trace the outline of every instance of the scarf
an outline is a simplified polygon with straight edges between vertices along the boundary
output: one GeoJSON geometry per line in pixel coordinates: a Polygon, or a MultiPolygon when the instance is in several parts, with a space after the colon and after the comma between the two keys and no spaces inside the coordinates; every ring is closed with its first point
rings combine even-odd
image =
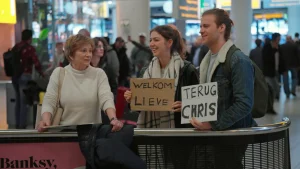
{"type": "MultiPolygon", "coordinates": [[[[154,57],[150,63],[143,76],[144,79],[151,78],[171,79],[175,79],[175,91],[178,84],[179,74],[180,76],[180,70],[184,65],[184,61],[183,61],[178,53],[174,53],[171,58],[171,59],[169,63],[165,68],[163,73],[159,62],[158,57],[154,57]]],[[[174,112],[164,111],[157,112],[153,111],[141,111],[139,115],[137,124],[139,128],[175,128],[174,116],[174,112]]]]}

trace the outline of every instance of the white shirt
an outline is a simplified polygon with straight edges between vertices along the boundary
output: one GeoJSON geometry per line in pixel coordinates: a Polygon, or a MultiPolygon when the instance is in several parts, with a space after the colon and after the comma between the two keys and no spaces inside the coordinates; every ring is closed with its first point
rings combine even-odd
{"type": "Polygon", "coordinates": [[[214,54],[211,54],[210,56],[210,60],[207,72],[206,82],[208,82],[206,83],[210,82],[209,76],[210,78],[211,73],[214,73],[210,71],[212,71],[212,68],[218,55],[218,53],[214,54]]]}

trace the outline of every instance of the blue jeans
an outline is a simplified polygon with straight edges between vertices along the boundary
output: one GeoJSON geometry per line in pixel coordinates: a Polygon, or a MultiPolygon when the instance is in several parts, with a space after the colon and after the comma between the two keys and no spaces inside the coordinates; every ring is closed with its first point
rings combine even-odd
{"type": "Polygon", "coordinates": [[[12,77],[12,81],[15,92],[16,98],[15,112],[16,126],[17,129],[25,129],[27,125],[27,116],[29,105],[26,104],[26,99],[25,95],[23,91],[26,87],[27,83],[32,79],[31,74],[24,74],[19,77],[12,77]]]}
{"type": "Polygon", "coordinates": [[[296,92],[296,87],[298,83],[298,75],[297,68],[292,68],[292,69],[287,70],[291,72],[291,81],[292,79],[291,90],[290,87],[289,77],[288,73],[284,74],[283,76],[284,90],[286,95],[288,96],[292,93],[295,94],[296,92]]]}

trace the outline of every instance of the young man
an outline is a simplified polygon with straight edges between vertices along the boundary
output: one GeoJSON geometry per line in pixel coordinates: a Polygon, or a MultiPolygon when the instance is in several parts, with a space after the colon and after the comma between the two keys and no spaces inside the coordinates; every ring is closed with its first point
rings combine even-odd
{"type": "Polygon", "coordinates": [[[227,12],[221,9],[211,9],[203,13],[201,21],[201,29],[202,43],[206,45],[210,49],[204,58],[200,65],[200,83],[218,82],[218,116],[217,121],[201,123],[195,119],[191,120],[193,126],[201,130],[223,130],[241,128],[251,127],[256,125],[255,121],[253,120],[251,112],[253,104],[254,78],[254,69],[250,59],[243,53],[239,50],[234,52],[231,58],[231,73],[229,79],[223,69],[223,65],[225,62],[227,53],[234,43],[229,39],[233,23],[227,12]]]}
{"type": "MultiPolygon", "coordinates": [[[[207,122],[200,122],[195,119],[191,120],[191,124],[198,129],[203,130],[224,130],[251,127],[257,125],[253,119],[251,113],[254,101],[254,68],[249,57],[244,54],[240,50],[236,50],[230,57],[230,72],[225,72],[225,63],[228,51],[233,47],[233,42],[229,39],[233,23],[227,12],[222,9],[212,9],[204,12],[201,21],[201,29],[202,43],[208,47],[209,51],[200,64],[200,83],[218,82],[218,102],[217,121],[207,122]]],[[[215,164],[215,168],[220,169],[238,169],[243,168],[242,160],[248,145],[236,145],[233,147],[216,146],[214,146],[215,164]]]]}
{"type": "Polygon", "coordinates": [[[258,39],[255,40],[256,47],[257,48],[255,48],[251,50],[249,56],[252,61],[262,70],[263,70],[262,59],[262,40],[258,39]]]}
{"type": "Polygon", "coordinates": [[[262,52],[263,64],[263,71],[265,78],[267,82],[270,86],[271,87],[274,98],[275,100],[275,98],[279,100],[280,93],[280,89],[278,81],[278,76],[282,74],[286,74],[286,68],[283,57],[281,48],[279,44],[281,37],[282,36],[278,33],[273,33],[272,36],[271,42],[264,45],[262,52]]]}

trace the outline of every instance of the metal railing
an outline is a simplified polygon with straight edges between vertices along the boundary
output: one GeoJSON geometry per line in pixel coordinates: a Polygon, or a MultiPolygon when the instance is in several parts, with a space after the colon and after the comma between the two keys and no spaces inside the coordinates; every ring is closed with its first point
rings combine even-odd
{"type": "MultiPolygon", "coordinates": [[[[220,131],[198,131],[194,129],[135,129],[132,149],[143,159],[145,160],[149,169],[200,169],[257,169],[291,169],[290,155],[289,132],[289,127],[291,123],[288,118],[284,118],[282,122],[255,127],[234,130],[220,131]]],[[[77,141],[77,136],[76,132],[51,132],[39,133],[35,130],[0,130],[0,141],[9,142],[13,139],[13,142],[51,142],[55,140],[60,141],[77,141]]]]}
{"type": "Polygon", "coordinates": [[[146,161],[148,168],[163,169],[238,169],[291,169],[290,155],[289,134],[289,127],[291,123],[288,118],[284,118],[282,122],[257,127],[233,130],[221,131],[196,131],[192,129],[136,129],[135,134],[133,150],[143,159],[146,161]]]}

